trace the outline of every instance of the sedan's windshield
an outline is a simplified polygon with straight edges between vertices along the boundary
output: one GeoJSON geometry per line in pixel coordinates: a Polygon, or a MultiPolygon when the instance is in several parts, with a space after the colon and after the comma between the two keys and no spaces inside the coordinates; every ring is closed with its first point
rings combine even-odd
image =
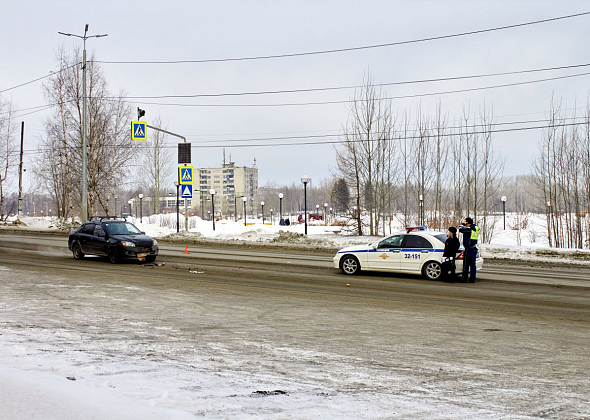
{"type": "Polygon", "coordinates": [[[141,234],[141,231],[131,223],[125,222],[115,222],[117,223],[111,222],[112,223],[106,222],[105,225],[110,235],[136,235],[141,234]]]}

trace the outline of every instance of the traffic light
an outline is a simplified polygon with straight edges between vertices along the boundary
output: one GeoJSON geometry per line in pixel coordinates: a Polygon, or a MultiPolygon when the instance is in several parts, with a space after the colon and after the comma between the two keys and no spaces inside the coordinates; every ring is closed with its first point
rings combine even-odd
{"type": "Polygon", "coordinates": [[[138,107],[137,109],[138,119],[138,120],[142,118],[141,117],[145,116],[145,110],[143,110],[138,107]]]}

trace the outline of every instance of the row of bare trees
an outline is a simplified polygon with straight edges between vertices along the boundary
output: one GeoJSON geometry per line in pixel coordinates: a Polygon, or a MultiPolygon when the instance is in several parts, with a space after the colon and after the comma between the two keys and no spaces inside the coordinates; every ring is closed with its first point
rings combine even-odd
{"type": "Polygon", "coordinates": [[[535,173],[547,210],[548,239],[550,246],[573,248],[585,248],[589,246],[590,218],[590,100],[583,115],[577,115],[576,107],[570,111],[563,109],[560,101],[552,100],[548,120],[548,126],[539,145],[539,155],[534,163],[535,173]]]}
{"type": "Polygon", "coordinates": [[[355,220],[357,233],[379,234],[387,232],[387,222],[398,216],[405,225],[424,223],[437,230],[455,223],[467,215],[474,217],[482,229],[482,239],[489,242],[496,218],[490,217],[497,197],[503,169],[503,161],[494,148],[492,139],[494,124],[493,113],[484,106],[475,117],[468,108],[464,109],[462,117],[451,125],[440,104],[436,108],[434,116],[427,114],[419,107],[414,118],[408,110],[398,113],[393,112],[391,103],[373,84],[369,75],[354,96],[348,120],[343,130],[342,143],[336,147],[337,158],[335,176],[345,180],[351,192],[352,198],[349,203],[349,211],[355,220]]]}

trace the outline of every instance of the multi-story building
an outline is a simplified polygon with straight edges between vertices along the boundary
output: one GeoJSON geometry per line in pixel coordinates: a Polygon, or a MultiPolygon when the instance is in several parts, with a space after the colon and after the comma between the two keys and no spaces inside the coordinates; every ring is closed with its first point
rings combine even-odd
{"type": "Polygon", "coordinates": [[[213,197],[215,206],[215,211],[218,216],[220,212],[224,215],[234,215],[243,213],[243,197],[247,198],[246,204],[248,213],[251,214],[255,208],[254,201],[257,195],[258,183],[258,170],[255,163],[252,167],[236,167],[234,162],[225,163],[219,168],[207,168],[195,169],[195,184],[193,188],[193,201],[199,200],[200,202],[202,211],[211,206],[207,201],[212,198],[209,190],[214,189],[216,193],[213,197]]]}

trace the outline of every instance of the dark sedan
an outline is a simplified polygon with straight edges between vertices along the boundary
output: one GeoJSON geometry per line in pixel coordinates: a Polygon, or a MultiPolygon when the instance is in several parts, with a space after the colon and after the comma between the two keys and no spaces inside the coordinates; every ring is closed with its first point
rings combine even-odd
{"type": "Polygon", "coordinates": [[[156,240],[146,235],[130,222],[108,218],[103,218],[99,220],[93,220],[86,222],[69,234],[68,247],[72,252],[75,259],[82,259],[86,254],[103,256],[107,256],[110,262],[114,264],[125,259],[130,259],[148,262],[154,262],[159,252],[158,244],[156,240]]]}

